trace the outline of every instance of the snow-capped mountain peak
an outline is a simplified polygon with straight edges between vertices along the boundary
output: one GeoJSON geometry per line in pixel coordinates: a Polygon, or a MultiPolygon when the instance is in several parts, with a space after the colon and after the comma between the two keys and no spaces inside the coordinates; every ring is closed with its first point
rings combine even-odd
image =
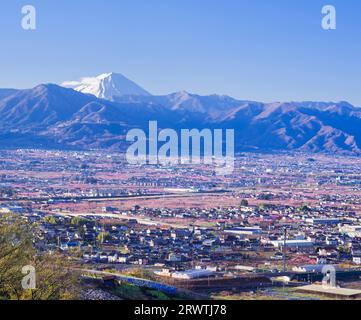
{"type": "Polygon", "coordinates": [[[77,81],[67,81],[60,84],[64,87],[71,88],[82,93],[95,95],[96,97],[109,100],[113,100],[115,96],[116,97],[127,95],[148,96],[151,94],[145,90],[138,85],[121,74],[115,73],[105,73],[95,77],[84,77],[77,81]]]}

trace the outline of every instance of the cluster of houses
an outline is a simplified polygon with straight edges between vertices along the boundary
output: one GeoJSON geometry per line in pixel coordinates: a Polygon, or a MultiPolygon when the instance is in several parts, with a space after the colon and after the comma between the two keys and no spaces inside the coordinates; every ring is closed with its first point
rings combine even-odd
{"type": "Polygon", "coordinates": [[[82,262],[94,264],[112,264],[143,265],[169,268],[180,271],[190,269],[195,264],[207,267],[217,266],[222,268],[233,267],[239,263],[252,267],[276,265],[286,257],[289,263],[302,255],[317,264],[348,264],[355,267],[361,264],[361,219],[353,212],[336,212],[326,209],[304,207],[300,208],[276,205],[264,207],[246,205],[238,207],[206,210],[197,208],[183,210],[138,208],[118,213],[120,209],[113,207],[104,207],[102,212],[113,212],[114,217],[104,219],[101,214],[92,216],[71,216],[55,214],[51,215],[32,211],[29,207],[24,208],[15,203],[0,207],[0,213],[12,212],[20,214],[31,222],[37,221],[41,228],[36,244],[41,251],[60,250],[65,253],[75,250],[80,251],[82,262]],[[161,218],[174,217],[180,220],[191,217],[206,221],[216,221],[212,226],[204,227],[193,225],[186,227],[170,227],[162,224],[144,225],[136,219],[122,219],[127,214],[161,218]]]}

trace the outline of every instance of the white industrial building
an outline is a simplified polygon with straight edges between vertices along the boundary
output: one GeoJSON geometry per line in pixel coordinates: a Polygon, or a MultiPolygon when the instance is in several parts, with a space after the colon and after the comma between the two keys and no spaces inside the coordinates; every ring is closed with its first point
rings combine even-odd
{"type": "Polygon", "coordinates": [[[179,279],[193,279],[204,278],[209,277],[214,275],[214,271],[209,270],[205,269],[195,269],[193,270],[181,271],[175,272],[172,274],[172,278],[179,279]]]}
{"type": "Polygon", "coordinates": [[[337,271],[339,270],[338,266],[321,264],[318,264],[314,265],[307,265],[295,267],[293,267],[292,271],[300,273],[321,273],[326,270],[326,271],[331,269],[329,268],[333,268],[336,272],[337,271]]]}
{"type": "Polygon", "coordinates": [[[228,233],[242,235],[253,235],[262,234],[262,229],[259,227],[236,227],[231,229],[227,229],[223,232],[228,233]]]}
{"type": "Polygon", "coordinates": [[[274,247],[279,248],[285,247],[288,248],[298,248],[307,247],[311,247],[315,244],[312,241],[308,240],[286,240],[286,243],[284,243],[284,240],[273,240],[268,242],[274,246],[274,247]]]}

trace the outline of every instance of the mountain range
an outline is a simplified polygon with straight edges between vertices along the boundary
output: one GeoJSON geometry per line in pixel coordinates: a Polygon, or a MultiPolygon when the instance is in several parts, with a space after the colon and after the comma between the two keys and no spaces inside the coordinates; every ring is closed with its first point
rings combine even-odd
{"type": "Polygon", "coordinates": [[[157,120],[159,128],[188,129],[219,128],[235,130],[236,151],[285,151],[294,150],[312,152],[324,152],[355,155],[361,155],[361,109],[346,102],[287,102],[265,103],[237,99],[222,95],[199,96],[184,91],[156,97],[121,74],[110,73],[99,76],[83,78],[79,81],[66,81],[61,86],[53,84],[42,84],[34,88],[25,90],[0,89],[0,148],[45,148],[78,149],[109,148],[115,150],[122,150],[126,147],[125,136],[130,128],[141,128],[147,131],[149,120],[157,120]]]}

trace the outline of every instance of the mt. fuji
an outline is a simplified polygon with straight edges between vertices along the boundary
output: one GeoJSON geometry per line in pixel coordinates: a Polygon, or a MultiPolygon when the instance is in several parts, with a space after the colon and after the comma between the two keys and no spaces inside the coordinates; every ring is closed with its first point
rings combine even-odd
{"type": "Polygon", "coordinates": [[[100,75],[96,77],[85,77],[80,79],[80,81],[67,81],[61,84],[61,86],[74,89],[75,90],[85,94],[91,94],[99,98],[108,100],[112,100],[116,97],[127,95],[144,96],[150,96],[150,93],[145,90],[132,81],[128,79],[121,74],[113,73],[106,73],[100,75]]]}

